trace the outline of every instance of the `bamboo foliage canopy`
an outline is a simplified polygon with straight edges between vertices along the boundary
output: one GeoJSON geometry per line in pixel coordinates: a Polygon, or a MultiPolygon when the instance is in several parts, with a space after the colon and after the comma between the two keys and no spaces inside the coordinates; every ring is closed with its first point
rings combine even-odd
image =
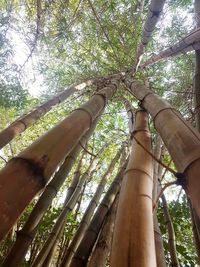
{"type": "MultiPolygon", "coordinates": [[[[21,266],[65,266],[70,244],[92,199],[97,211],[93,208],[83,232],[78,250],[74,251],[72,264],[87,262],[92,253],[109,265],[110,261],[106,254],[111,250],[111,243],[107,240],[103,231],[111,213],[113,225],[118,203],[121,179],[130,145],[130,136],[134,139],[134,114],[139,104],[150,113],[149,124],[152,140],[152,148],[147,157],[152,157],[159,131],[162,141],[162,152],[157,163],[153,157],[153,166],[168,166],[166,173],[158,167],[157,174],[162,187],[175,182],[177,172],[184,173],[187,182],[167,188],[165,192],[167,202],[151,203],[156,207],[157,233],[164,251],[166,266],[170,265],[172,261],[181,266],[195,266],[200,249],[199,208],[199,184],[198,180],[199,142],[199,134],[194,128],[198,128],[200,119],[199,112],[200,56],[199,1],[186,0],[182,1],[158,0],[116,0],[112,1],[92,0],[34,0],[11,1],[3,0],[0,4],[0,131],[0,222],[0,265],[12,267],[21,266]],[[123,148],[120,159],[106,179],[105,187],[100,190],[101,194],[94,202],[94,193],[102,178],[118,151],[123,148]],[[167,207],[171,227],[165,227],[167,207]],[[72,194],[66,203],[65,196],[68,189],[72,194]],[[102,241],[110,245],[102,252],[102,241]],[[168,245],[168,240],[172,240],[174,250],[168,245]],[[85,253],[85,242],[90,245],[85,253]],[[196,237],[194,246],[192,228],[196,237]],[[189,208],[187,197],[193,205],[189,208]],[[120,181],[114,182],[119,173],[120,181]],[[45,241],[48,241],[48,252],[46,248],[45,241]],[[96,165],[90,170],[93,161],[96,165]],[[109,199],[109,191],[113,200],[109,199]],[[190,210],[194,212],[190,218],[190,210]],[[66,215],[63,211],[66,207],[66,215]]],[[[112,225],[107,225],[108,236],[112,238],[114,229],[112,225]]]]}

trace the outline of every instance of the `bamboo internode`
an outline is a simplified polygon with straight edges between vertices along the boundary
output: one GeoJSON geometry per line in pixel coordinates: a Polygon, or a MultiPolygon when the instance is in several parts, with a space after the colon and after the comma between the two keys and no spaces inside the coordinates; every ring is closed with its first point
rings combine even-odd
{"type": "Polygon", "coordinates": [[[186,190],[190,197],[193,205],[197,212],[198,216],[200,216],[200,189],[198,185],[200,177],[199,176],[200,148],[200,135],[188,122],[184,120],[180,113],[170,106],[171,105],[145,86],[128,78],[124,80],[126,84],[129,88],[133,95],[141,101],[144,108],[150,113],[153,118],[155,126],[169,152],[177,168],[178,172],[184,174],[184,175],[181,181],[179,181],[186,190]]]}
{"type": "Polygon", "coordinates": [[[106,172],[103,176],[92,199],[84,214],[79,226],[74,236],[72,241],[66,251],[66,254],[61,265],[63,267],[68,267],[70,263],[73,256],[78,246],[82,239],[94,212],[94,211],[98,204],[101,196],[103,192],[103,190],[107,180],[112,173],[115,166],[124,149],[125,148],[121,148],[118,152],[114,158],[111,162],[106,172]]]}
{"type": "Polygon", "coordinates": [[[92,219],[82,240],[78,247],[70,265],[68,266],[73,267],[81,267],[85,266],[92,251],[94,245],[96,241],[100,230],[102,226],[106,216],[116,197],[120,189],[120,185],[122,177],[123,177],[124,169],[126,168],[126,164],[124,164],[124,165],[120,170],[106,193],[92,219]]]}
{"type": "Polygon", "coordinates": [[[165,59],[169,57],[173,57],[178,55],[182,53],[186,53],[191,51],[194,50],[198,50],[200,47],[200,28],[197,28],[197,29],[193,31],[188,35],[178,42],[172,46],[162,51],[156,55],[153,56],[145,62],[140,66],[140,69],[142,69],[159,61],[163,59],[165,59]]]}
{"type": "Polygon", "coordinates": [[[45,213],[50,206],[52,202],[53,198],[54,198],[70,172],[77,158],[79,153],[82,148],[81,147],[80,142],[85,146],[85,145],[92,134],[100,117],[98,117],[93,123],[91,127],[82,137],[80,141],[76,146],[70,153],[65,160],[50,182],[46,187],[44,191],[40,197],[33,210],[26,222],[24,226],[18,234],[15,243],[12,248],[5,260],[4,266],[16,267],[20,265],[28,250],[29,246],[34,238],[37,232],[40,223],[45,213]]]}
{"type": "Polygon", "coordinates": [[[137,59],[138,61],[136,65],[137,65],[140,63],[140,59],[144,52],[146,47],[149,42],[156,25],[159,19],[161,13],[164,6],[165,0],[151,0],[151,2],[148,11],[147,18],[145,22],[141,40],[141,43],[138,48],[137,55],[137,59]]]}
{"type": "Polygon", "coordinates": [[[51,176],[55,171],[58,166],[77,144],[84,133],[88,130],[92,123],[105,106],[107,102],[113,95],[118,85],[119,80],[115,79],[106,87],[97,93],[85,104],[78,109],[72,112],[70,116],[69,116],[26,149],[15,158],[8,162],[4,169],[1,170],[0,175],[0,217],[1,221],[0,232],[0,239],[2,239],[17,219],[24,209],[33,198],[45,185],[49,180],[51,176]]]}
{"type": "MultiPolygon", "coordinates": [[[[152,158],[133,138],[130,158],[124,176],[120,193],[115,225],[111,255],[111,267],[134,267],[144,267],[148,266],[155,267],[156,263],[154,236],[153,225],[152,202],[153,176],[153,162],[152,158]]],[[[136,119],[133,136],[138,139],[148,151],[151,151],[151,143],[150,134],[148,128],[148,118],[145,111],[138,111],[136,114],[136,119]]]]}
{"type": "Polygon", "coordinates": [[[5,129],[4,130],[0,132],[0,150],[14,138],[36,122],[39,119],[43,116],[49,111],[56,105],[61,103],[64,101],[76,92],[80,90],[82,90],[87,86],[91,85],[94,82],[91,80],[89,80],[82,83],[68,88],[56,96],[36,108],[32,111],[25,115],[19,118],[5,129]]]}

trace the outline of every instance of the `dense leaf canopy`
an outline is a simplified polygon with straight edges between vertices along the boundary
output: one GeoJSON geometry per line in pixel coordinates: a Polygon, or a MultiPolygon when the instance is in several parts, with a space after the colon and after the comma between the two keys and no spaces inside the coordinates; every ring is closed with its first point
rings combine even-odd
{"type": "MultiPolygon", "coordinates": [[[[116,73],[129,71],[137,61],[137,50],[140,43],[144,22],[148,11],[149,1],[129,0],[112,0],[108,1],[96,0],[25,0],[1,0],[0,5],[0,104],[1,117],[0,129],[4,128],[21,115],[29,111],[40,103],[67,88],[70,84],[77,83],[89,78],[104,77],[116,73]]],[[[99,160],[102,166],[93,174],[93,179],[88,183],[79,214],[76,218],[72,212],[65,230],[65,240],[70,239],[101,176],[121,144],[129,138],[128,119],[123,103],[122,96],[130,100],[135,108],[138,102],[121,86],[106,109],[88,145],[88,150],[95,155],[103,144],[112,142],[99,160]]],[[[137,72],[135,76],[138,80],[144,81],[161,96],[171,102],[183,115],[187,120],[195,126],[193,111],[194,107],[192,89],[195,57],[193,52],[169,59],[161,61],[143,70],[137,72]]],[[[163,12],[150,41],[142,58],[142,63],[153,55],[175,43],[194,29],[195,21],[194,8],[191,0],[167,0],[163,12]]],[[[77,93],[58,106],[53,108],[49,113],[0,151],[0,163],[2,167],[7,160],[16,155],[40,136],[55,125],[81,104],[90,98],[96,87],[92,86],[77,93]]],[[[167,197],[176,235],[178,256],[181,266],[196,266],[196,254],[192,239],[192,231],[188,206],[186,198],[182,191],[177,201],[179,193],[179,186],[167,190],[167,197]]],[[[75,166],[48,212],[46,213],[35,241],[39,249],[49,233],[64,200],[65,192],[71,181],[75,166]]],[[[170,262],[167,243],[167,233],[163,217],[162,205],[159,206],[158,215],[165,246],[167,262],[170,262]]],[[[17,224],[17,229],[21,228],[33,207],[34,201],[28,208],[17,224]]],[[[2,241],[0,256],[2,260],[10,246],[9,240],[2,241]]],[[[87,155],[82,171],[83,172],[89,164],[91,155],[87,155]]],[[[153,142],[156,136],[156,132],[150,120],[153,142]]],[[[167,173],[164,184],[175,178],[167,173]]],[[[168,164],[171,157],[166,153],[163,161],[168,164]]]]}

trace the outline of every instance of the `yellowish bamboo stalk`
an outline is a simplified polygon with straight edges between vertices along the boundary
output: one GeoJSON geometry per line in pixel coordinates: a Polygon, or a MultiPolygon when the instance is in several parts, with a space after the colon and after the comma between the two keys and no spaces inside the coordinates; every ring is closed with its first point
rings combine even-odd
{"type": "Polygon", "coordinates": [[[148,117],[145,111],[138,111],[136,114],[136,123],[133,135],[132,146],[130,157],[128,164],[122,183],[119,200],[114,231],[113,241],[111,255],[111,267],[148,267],[146,266],[156,267],[156,262],[153,223],[152,202],[153,177],[153,163],[152,158],[135,140],[135,138],[142,143],[145,148],[151,151],[151,143],[150,134],[148,128],[148,117]]]}
{"type": "Polygon", "coordinates": [[[1,222],[0,229],[0,240],[4,237],[28,204],[33,198],[47,183],[58,166],[71,151],[79,141],[82,135],[88,130],[92,123],[102,110],[108,101],[112,97],[118,86],[119,80],[115,79],[106,87],[98,92],[85,104],[78,109],[74,111],[65,119],[22,152],[15,158],[8,162],[6,166],[0,171],[0,218],[1,222]]]}

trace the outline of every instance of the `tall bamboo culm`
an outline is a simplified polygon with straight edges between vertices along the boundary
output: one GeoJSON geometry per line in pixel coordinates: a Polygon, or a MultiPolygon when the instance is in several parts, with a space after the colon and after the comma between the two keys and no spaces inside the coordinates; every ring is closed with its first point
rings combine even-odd
{"type": "Polygon", "coordinates": [[[13,139],[18,135],[25,131],[26,129],[32,125],[49,111],[56,105],[60,104],[76,92],[80,90],[81,89],[82,90],[87,86],[91,85],[93,82],[92,80],[88,80],[84,82],[68,88],[56,96],[44,103],[37,107],[33,110],[19,118],[6,128],[2,131],[0,133],[0,149],[1,149],[13,139]]]}
{"type": "MultiPolygon", "coordinates": [[[[59,234],[62,229],[67,221],[69,213],[73,210],[77,202],[80,195],[85,182],[90,179],[91,174],[96,167],[97,165],[97,156],[92,159],[92,160],[88,168],[85,173],[82,174],[76,186],[73,190],[72,192],[72,189],[69,195],[68,193],[62,210],[58,217],[56,222],[48,238],[44,244],[41,251],[40,252],[35,260],[33,264],[34,267],[37,266],[42,266],[47,256],[54,244],[57,240],[59,238],[59,234]]],[[[107,146],[103,145],[104,146],[100,149],[99,154],[103,153],[107,146]]]]}
{"type": "Polygon", "coordinates": [[[148,66],[156,63],[161,60],[179,55],[181,53],[186,53],[193,50],[198,49],[200,48],[200,28],[197,28],[190,33],[172,46],[166,49],[155,55],[154,55],[140,66],[140,70],[148,66]]]}
{"type": "MultiPolygon", "coordinates": [[[[154,227],[155,248],[156,250],[156,259],[157,267],[166,267],[166,263],[165,259],[163,241],[162,236],[159,225],[157,215],[157,209],[154,209],[153,219],[154,227]]],[[[157,200],[159,188],[158,180],[161,179],[163,168],[158,162],[154,160],[153,169],[153,195],[152,193],[153,204],[155,204],[157,200]]],[[[154,149],[154,157],[158,159],[162,160],[162,156],[163,150],[161,138],[158,134],[156,137],[154,149]]]]}
{"type": "Polygon", "coordinates": [[[96,244],[89,261],[88,266],[89,267],[94,267],[96,266],[101,267],[105,267],[108,261],[109,254],[111,249],[112,240],[114,225],[116,214],[117,207],[118,203],[118,196],[117,196],[105,219],[105,221],[103,225],[96,244]]]}
{"type": "Polygon", "coordinates": [[[82,136],[89,128],[94,120],[99,114],[106,104],[107,100],[111,98],[118,86],[119,81],[116,77],[110,84],[110,85],[96,93],[89,101],[78,109],[74,111],[64,120],[40,138],[16,157],[9,161],[0,173],[0,219],[1,223],[0,228],[0,240],[5,236],[16,221],[25,208],[33,198],[47,183],[58,166],[77,144],[82,136]]]}
{"type": "Polygon", "coordinates": [[[61,265],[63,267],[68,267],[70,263],[73,256],[81,240],[82,239],[94,212],[94,211],[98,204],[101,196],[103,192],[104,187],[108,178],[112,173],[114,168],[124,149],[124,147],[121,147],[123,148],[119,150],[114,158],[109,165],[107,170],[101,179],[101,180],[93,197],[85,212],[78,228],[69,246],[66,251],[63,261],[61,265]]]}
{"type": "Polygon", "coordinates": [[[121,182],[125,168],[126,168],[126,164],[124,164],[120,169],[120,170],[116,176],[97,209],[92,219],[82,240],[77,249],[70,265],[70,267],[83,267],[87,265],[88,260],[93,248],[98,236],[106,216],[116,197],[119,191],[121,182]]]}
{"type": "Polygon", "coordinates": [[[83,146],[85,146],[88,140],[92,134],[100,117],[98,117],[93,123],[89,130],[81,137],[80,141],[67,157],[61,166],[45,189],[41,196],[37,202],[25,224],[21,230],[17,233],[16,240],[14,244],[6,258],[4,262],[4,266],[16,267],[20,265],[24,258],[27,252],[32,241],[36,235],[39,225],[43,218],[44,214],[50,206],[52,202],[53,198],[54,198],[70,172],[74,164],[77,157],[83,146]]]}
{"type": "Polygon", "coordinates": [[[137,55],[137,60],[140,61],[140,58],[143,54],[147,45],[149,42],[156,25],[158,21],[164,5],[165,1],[166,0],[151,0],[151,2],[148,11],[147,18],[144,25],[142,36],[141,43],[138,48],[137,55]]]}
{"type": "Polygon", "coordinates": [[[179,112],[174,109],[171,105],[145,86],[126,77],[125,82],[129,89],[136,98],[141,101],[143,106],[151,115],[154,121],[155,127],[159,133],[175,164],[178,172],[182,174],[181,178],[179,178],[178,183],[181,184],[189,195],[193,206],[197,212],[198,216],[200,217],[200,147],[200,134],[187,122],[183,118],[179,112]]]}
{"type": "Polygon", "coordinates": [[[148,128],[148,117],[145,111],[141,110],[136,113],[136,119],[132,142],[132,147],[129,161],[123,180],[119,198],[119,202],[116,217],[112,247],[111,256],[111,267],[144,267],[148,266],[155,267],[156,265],[155,247],[153,225],[152,200],[153,178],[153,164],[152,157],[135,141],[135,137],[148,151],[151,151],[151,143],[150,134],[148,128]]]}

